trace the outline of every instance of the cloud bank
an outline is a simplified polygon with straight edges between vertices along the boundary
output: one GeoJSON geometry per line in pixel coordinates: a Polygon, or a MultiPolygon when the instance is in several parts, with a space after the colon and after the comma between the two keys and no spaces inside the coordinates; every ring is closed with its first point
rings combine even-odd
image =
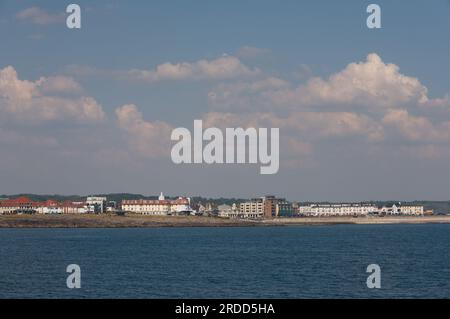
{"type": "Polygon", "coordinates": [[[77,94],[81,92],[81,87],[76,81],[71,78],[61,76],[53,77],[42,77],[35,81],[21,80],[17,72],[12,66],[8,66],[0,70],[0,113],[4,119],[6,117],[19,122],[26,122],[39,123],[58,120],[61,121],[65,120],[74,121],[82,123],[97,123],[105,120],[105,114],[101,106],[94,98],[87,96],[78,96],[77,94]],[[76,95],[69,97],[59,94],[62,93],[70,93],[76,95]]]}

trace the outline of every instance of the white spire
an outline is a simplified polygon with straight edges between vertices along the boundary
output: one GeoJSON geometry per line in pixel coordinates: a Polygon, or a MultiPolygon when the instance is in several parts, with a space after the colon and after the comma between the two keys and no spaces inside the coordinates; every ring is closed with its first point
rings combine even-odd
{"type": "Polygon", "coordinates": [[[165,200],[165,196],[164,198],[163,192],[161,192],[159,198],[157,199],[161,200],[165,200]]]}

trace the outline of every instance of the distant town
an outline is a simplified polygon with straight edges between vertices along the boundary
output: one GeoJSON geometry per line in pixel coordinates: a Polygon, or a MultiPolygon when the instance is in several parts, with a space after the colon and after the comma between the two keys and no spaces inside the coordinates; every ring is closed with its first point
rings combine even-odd
{"type": "Polygon", "coordinates": [[[69,214],[110,214],[125,215],[130,214],[164,216],[207,216],[228,219],[243,219],[252,220],[297,217],[327,217],[402,216],[417,216],[434,215],[434,210],[419,204],[398,202],[380,205],[375,203],[307,203],[291,202],[275,196],[264,196],[247,200],[213,200],[207,200],[199,198],[193,199],[185,197],[166,198],[162,192],[159,197],[151,199],[145,198],[118,198],[116,194],[113,199],[103,196],[89,196],[85,198],[76,200],[60,199],[34,199],[24,196],[0,198],[0,215],[69,214]]]}

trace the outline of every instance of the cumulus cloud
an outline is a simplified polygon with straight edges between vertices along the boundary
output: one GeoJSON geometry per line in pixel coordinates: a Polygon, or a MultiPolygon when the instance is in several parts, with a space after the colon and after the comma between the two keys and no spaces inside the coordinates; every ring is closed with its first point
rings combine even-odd
{"type": "Polygon", "coordinates": [[[366,61],[349,64],[341,71],[331,75],[326,80],[316,76],[303,85],[296,86],[283,84],[282,86],[272,85],[257,91],[253,90],[251,81],[244,85],[234,86],[227,86],[219,85],[209,93],[211,105],[215,108],[230,109],[230,105],[235,105],[235,109],[252,107],[257,108],[268,106],[277,111],[288,109],[327,109],[339,110],[351,108],[360,112],[381,113],[390,108],[413,107],[420,108],[450,108],[449,98],[433,99],[428,98],[428,89],[416,78],[402,74],[399,67],[395,64],[383,62],[379,55],[372,53],[367,56],[366,61]]]}
{"type": "Polygon", "coordinates": [[[313,139],[321,139],[348,138],[354,136],[362,137],[366,140],[372,142],[378,142],[383,140],[384,136],[383,128],[376,121],[365,115],[348,112],[296,112],[288,116],[287,120],[280,119],[277,124],[282,125],[284,121],[288,126],[303,136],[309,136],[313,139]]]}
{"type": "Polygon", "coordinates": [[[228,83],[221,83],[208,93],[208,100],[209,104],[213,109],[224,110],[245,110],[250,111],[273,110],[274,106],[270,100],[272,95],[279,90],[287,89],[291,86],[290,83],[277,77],[270,76],[265,78],[252,81],[240,81],[228,83]]]}
{"type": "Polygon", "coordinates": [[[358,144],[362,147],[369,145],[379,145],[385,139],[384,128],[376,121],[365,115],[347,112],[319,112],[299,111],[282,116],[272,112],[255,112],[239,113],[209,112],[203,116],[203,127],[217,127],[223,130],[228,127],[280,128],[280,160],[283,166],[290,167],[301,167],[307,165],[314,165],[314,159],[316,151],[323,147],[327,148],[330,143],[339,143],[344,151],[348,145],[358,144]]]}
{"type": "Polygon", "coordinates": [[[170,136],[172,129],[170,125],[164,122],[160,121],[149,122],[144,120],[142,114],[138,109],[136,105],[128,104],[129,105],[124,105],[116,109],[116,114],[118,122],[118,125],[127,135],[129,143],[132,149],[140,155],[149,158],[158,158],[170,156],[170,136]]]}
{"type": "Polygon", "coordinates": [[[417,78],[406,76],[399,72],[399,67],[393,64],[385,64],[377,54],[373,53],[367,56],[367,60],[363,62],[349,64],[344,70],[332,75],[326,80],[319,78],[313,78],[305,85],[299,86],[296,90],[290,91],[280,92],[274,95],[274,102],[278,99],[280,103],[312,105],[341,104],[348,104],[379,108],[393,107],[413,103],[420,103],[427,100],[427,88],[421,84],[417,78]]]}
{"type": "MultiPolygon", "coordinates": [[[[208,101],[212,109],[203,115],[204,127],[218,127],[223,129],[227,127],[279,127],[284,158],[291,163],[300,162],[306,157],[312,156],[317,147],[338,141],[343,147],[347,145],[355,149],[353,143],[359,143],[361,147],[368,144],[372,145],[376,148],[394,144],[398,145],[398,150],[407,149],[408,154],[416,150],[418,157],[444,155],[436,145],[450,142],[450,121],[440,118],[432,119],[427,115],[431,111],[441,112],[449,110],[448,97],[434,99],[429,97],[427,88],[416,78],[402,74],[398,65],[386,63],[376,54],[372,52],[364,62],[351,63],[342,70],[324,79],[316,77],[299,86],[275,76],[260,76],[251,80],[239,78],[218,84],[208,92],[208,101]]],[[[144,120],[142,116],[135,105],[125,105],[116,111],[120,126],[128,135],[131,147],[145,156],[156,157],[168,154],[171,125],[167,123],[158,121],[149,122],[144,120]]],[[[148,79],[152,81],[167,79],[208,78],[226,78],[232,74],[244,74],[248,72],[217,72],[216,61],[205,62],[210,68],[198,62],[191,64],[166,64],[159,66],[148,74],[148,79]]],[[[238,70],[238,66],[226,70],[238,70]]],[[[233,57],[224,57],[224,62],[233,57]]]]}
{"type": "MultiPolygon", "coordinates": [[[[445,116],[450,114],[450,100],[447,94],[442,98],[430,98],[426,87],[416,78],[402,74],[398,65],[383,62],[379,55],[371,52],[363,62],[351,63],[342,70],[324,79],[315,76],[304,84],[296,86],[279,78],[270,77],[254,80],[219,84],[208,93],[209,104],[214,110],[228,113],[224,117],[225,121],[231,118],[241,123],[246,120],[252,124],[257,117],[260,121],[273,124],[300,136],[315,139],[342,137],[363,136],[370,142],[391,141],[398,143],[437,143],[448,142],[450,138],[450,125],[445,116]]],[[[218,112],[214,117],[220,117],[218,112]]]]}
{"type": "Polygon", "coordinates": [[[152,82],[168,80],[206,80],[210,79],[217,80],[230,79],[240,77],[254,76],[260,74],[260,70],[256,68],[251,68],[245,65],[237,58],[233,56],[226,55],[212,60],[203,59],[192,63],[187,62],[175,63],[166,63],[158,65],[154,70],[144,70],[134,69],[128,72],[128,76],[132,79],[142,80],[152,82]]]}
{"type": "MultiPolygon", "coordinates": [[[[211,61],[203,60],[192,63],[162,64],[151,70],[134,70],[134,76],[148,81],[218,79],[228,80],[214,86],[208,93],[208,101],[212,109],[201,117],[204,121],[204,127],[279,127],[284,157],[293,164],[297,158],[300,162],[306,157],[312,156],[319,146],[339,141],[343,148],[347,144],[353,148],[353,143],[360,143],[361,147],[367,144],[384,147],[385,143],[398,145],[398,149],[418,150],[417,156],[445,154],[433,145],[450,141],[450,122],[439,118],[432,120],[427,114],[432,111],[443,112],[449,109],[448,96],[436,99],[429,97],[427,88],[416,78],[402,74],[398,65],[386,63],[377,54],[372,53],[362,62],[350,63],[340,71],[324,79],[315,77],[300,86],[278,77],[264,75],[260,70],[247,68],[236,57],[226,56],[211,61]],[[258,77],[242,78],[251,75],[258,77]]],[[[170,153],[172,124],[160,121],[147,121],[135,105],[130,104],[122,106],[116,110],[118,125],[125,134],[131,149],[142,156],[149,158],[167,157],[170,153]]],[[[40,80],[40,84],[24,81],[21,85],[26,88],[15,95],[34,96],[36,88],[42,91],[46,85],[50,91],[80,90],[68,77],[59,81],[59,86],[51,85],[52,79],[40,80]]]]}
{"type": "Polygon", "coordinates": [[[450,121],[445,121],[438,123],[432,123],[432,121],[425,117],[411,115],[406,109],[392,109],[387,112],[382,121],[385,124],[389,126],[410,141],[438,143],[450,141],[450,121]]]}
{"type": "Polygon", "coordinates": [[[98,122],[103,120],[105,116],[101,106],[91,97],[79,96],[67,98],[69,97],[58,96],[58,93],[79,93],[81,89],[80,85],[70,78],[57,76],[47,78],[43,77],[36,81],[21,80],[18,76],[17,72],[11,65],[0,70],[0,114],[24,122],[38,122],[60,120],[74,120],[80,122],[98,122]]]}
{"type": "Polygon", "coordinates": [[[53,76],[49,77],[41,77],[35,84],[40,88],[41,92],[46,93],[81,93],[82,89],[81,85],[72,78],[65,76],[53,76]]]}
{"type": "Polygon", "coordinates": [[[222,128],[231,127],[276,127],[280,128],[280,133],[285,137],[295,137],[300,140],[314,141],[335,139],[338,138],[361,137],[364,141],[377,142],[381,141],[384,137],[383,128],[377,123],[365,115],[347,112],[294,112],[285,117],[282,117],[270,112],[241,114],[213,112],[208,113],[203,117],[205,127],[218,127],[222,128]]]}
{"type": "Polygon", "coordinates": [[[41,8],[34,6],[35,7],[30,7],[18,12],[16,16],[19,20],[39,25],[45,25],[63,22],[65,17],[63,12],[59,13],[50,13],[41,8]]]}

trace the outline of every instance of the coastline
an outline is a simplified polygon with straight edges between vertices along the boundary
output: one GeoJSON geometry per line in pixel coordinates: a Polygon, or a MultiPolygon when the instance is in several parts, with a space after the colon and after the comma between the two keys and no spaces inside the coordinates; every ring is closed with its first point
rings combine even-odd
{"type": "Polygon", "coordinates": [[[450,215],[414,217],[405,216],[399,217],[325,217],[316,217],[278,218],[263,220],[247,220],[227,219],[215,217],[183,216],[151,216],[133,215],[121,216],[105,214],[106,215],[67,215],[0,215],[0,228],[140,228],[163,227],[257,227],[280,226],[293,226],[298,225],[307,226],[328,225],[351,224],[357,225],[370,224],[418,224],[441,223],[450,223],[450,215]]]}

